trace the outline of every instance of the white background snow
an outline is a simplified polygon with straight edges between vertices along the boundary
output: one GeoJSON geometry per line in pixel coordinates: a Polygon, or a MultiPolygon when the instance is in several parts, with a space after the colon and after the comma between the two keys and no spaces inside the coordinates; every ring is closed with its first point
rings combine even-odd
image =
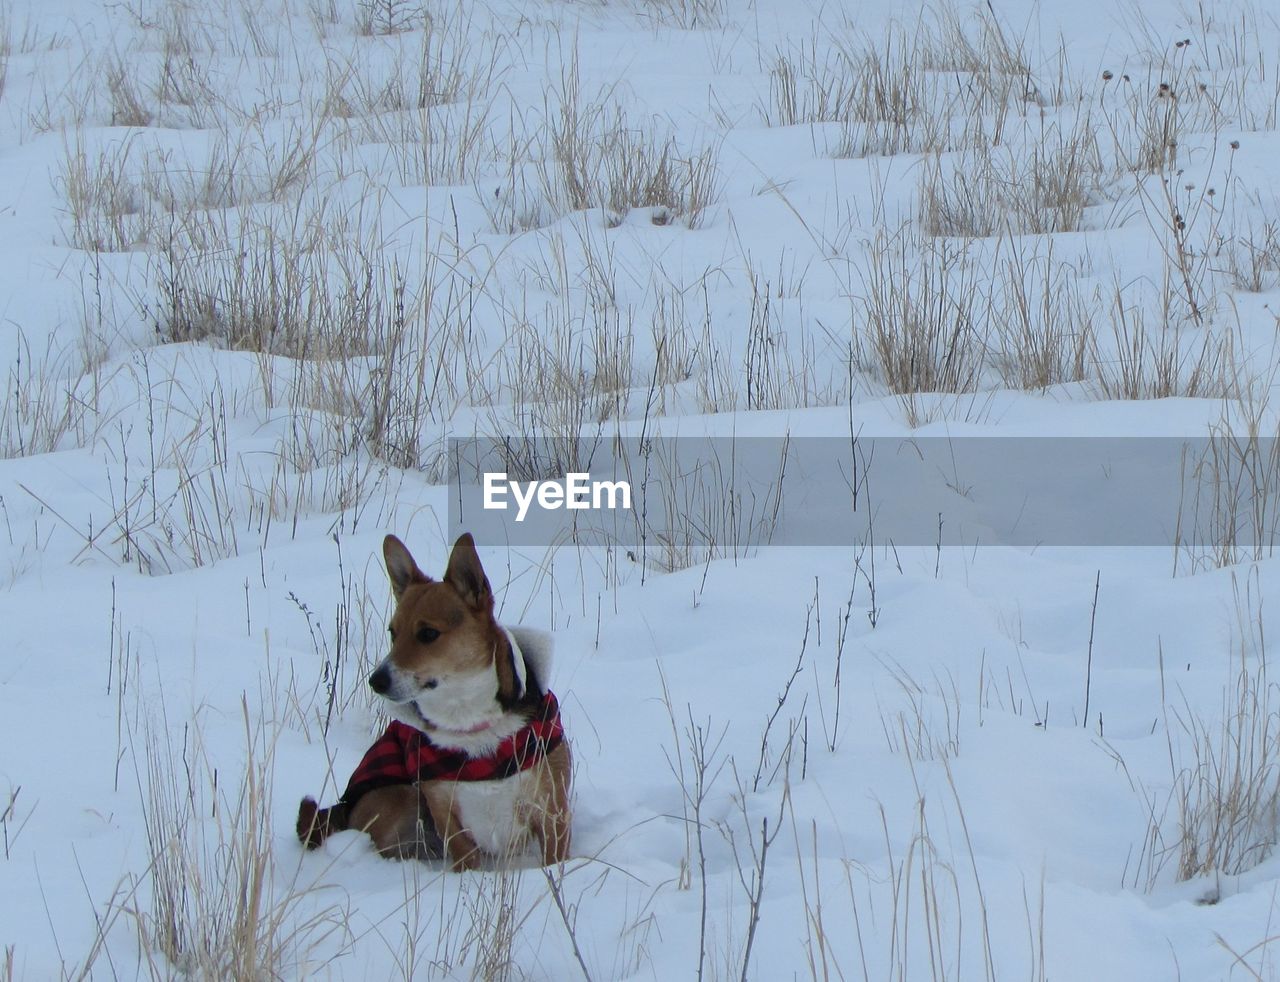
{"type": "MultiPolygon", "coordinates": [[[[862,435],[1270,436],[1280,275],[1280,26],[1267,4],[996,0],[972,7],[758,0],[390,0],[6,1],[0,9],[0,821],[0,977],[243,977],[1039,979],[1275,978],[1280,700],[1266,677],[1266,630],[1280,590],[1270,549],[854,546],[804,549],[725,540],[722,514],[691,515],[684,545],[642,563],[623,547],[479,548],[506,620],[555,632],[555,678],[577,761],[573,859],[564,870],[464,874],[380,859],[356,832],[305,855],[292,834],[301,795],[333,799],[384,720],[362,680],[381,655],[389,604],[380,538],[395,531],[433,574],[448,557],[444,441],[451,435],[596,433],[862,435]],[[913,348],[896,329],[930,309],[959,335],[913,348]],[[667,153],[670,201],[617,172],[667,153]],[[565,135],[595,186],[574,197],[565,135]]],[[[1261,444],[1208,485],[1274,491],[1278,463],[1261,444]]],[[[1266,537],[1275,526],[1274,496],[1226,523],[1266,537]]]]}

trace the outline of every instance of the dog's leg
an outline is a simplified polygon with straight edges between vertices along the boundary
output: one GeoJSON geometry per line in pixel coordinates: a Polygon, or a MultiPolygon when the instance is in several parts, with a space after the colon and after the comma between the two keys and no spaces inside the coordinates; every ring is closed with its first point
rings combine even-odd
{"type": "Polygon", "coordinates": [[[439,858],[442,854],[441,843],[430,814],[423,806],[417,785],[391,785],[369,791],[358,800],[351,810],[349,827],[367,831],[379,853],[387,858],[418,859],[439,858]]]}
{"type": "Polygon", "coordinates": [[[543,793],[539,796],[544,805],[539,813],[532,815],[531,829],[540,844],[542,864],[546,866],[563,863],[569,856],[571,821],[570,799],[571,781],[571,755],[567,744],[562,743],[548,757],[542,767],[540,778],[546,784],[543,793]]]}
{"type": "Polygon", "coordinates": [[[348,810],[345,804],[339,804],[329,808],[320,808],[316,800],[310,797],[305,797],[300,804],[296,826],[296,832],[299,839],[308,850],[317,849],[330,834],[348,829],[348,810]]]}
{"type": "Polygon", "coordinates": [[[470,831],[463,827],[455,811],[454,783],[450,781],[431,781],[420,784],[422,795],[449,857],[454,872],[478,868],[481,856],[479,847],[470,831]]]}
{"type": "Polygon", "coordinates": [[[535,817],[532,826],[534,834],[539,843],[541,855],[541,865],[546,866],[559,865],[567,860],[569,853],[570,825],[566,811],[556,809],[554,804],[550,803],[545,815],[535,817]]]}

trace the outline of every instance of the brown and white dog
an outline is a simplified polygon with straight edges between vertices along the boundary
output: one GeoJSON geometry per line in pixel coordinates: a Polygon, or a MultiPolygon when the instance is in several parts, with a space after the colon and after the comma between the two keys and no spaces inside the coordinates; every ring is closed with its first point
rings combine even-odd
{"type": "Polygon", "coordinates": [[[544,866],[565,861],[569,850],[571,759],[554,696],[547,687],[550,641],[539,632],[501,627],[494,618],[494,598],[470,533],[456,541],[443,580],[436,582],[422,573],[406,547],[394,535],[385,537],[383,551],[396,603],[390,626],[391,649],[369,678],[370,686],[388,701],[395,721],[364,757],[338,804],[321,810],[312,798],[302,800],[296,830],[308,848],[316,848],[332,831],[366,829],[383,856],[434,858],[446,853],[454,870],[474,868],[485,854],[504,862],[535,840],[544,866]]]}

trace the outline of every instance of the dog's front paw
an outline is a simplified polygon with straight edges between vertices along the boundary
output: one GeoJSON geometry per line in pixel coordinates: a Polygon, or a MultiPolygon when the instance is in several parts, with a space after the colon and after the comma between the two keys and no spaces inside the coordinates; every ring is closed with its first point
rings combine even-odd
{"type": "Polygon", "coordinates": [[[327,809],[320,809],[316,800],[308,796],[303,798],[299,807],[296,829],[299,840],[310,850],[317,848],[328,834],[327,809]]]}

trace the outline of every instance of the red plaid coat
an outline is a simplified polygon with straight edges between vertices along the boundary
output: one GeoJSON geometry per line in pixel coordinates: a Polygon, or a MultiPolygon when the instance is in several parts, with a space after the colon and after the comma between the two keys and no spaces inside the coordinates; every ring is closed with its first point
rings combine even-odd
{"type": "Polygon", "coordinates": [[[379,787],[430,780],[481,781],[502,779],[534,767],[563,741],[564,734],[556,698],[549,690],[536,707],[528,723],[514,734],[504,739],[492,755],[474,759],[461,751],[445,749],[432,744],[422,731],[395,720],[366,753],[351,778],[339,802],[349,807],[367,792],[379,787]]]}

